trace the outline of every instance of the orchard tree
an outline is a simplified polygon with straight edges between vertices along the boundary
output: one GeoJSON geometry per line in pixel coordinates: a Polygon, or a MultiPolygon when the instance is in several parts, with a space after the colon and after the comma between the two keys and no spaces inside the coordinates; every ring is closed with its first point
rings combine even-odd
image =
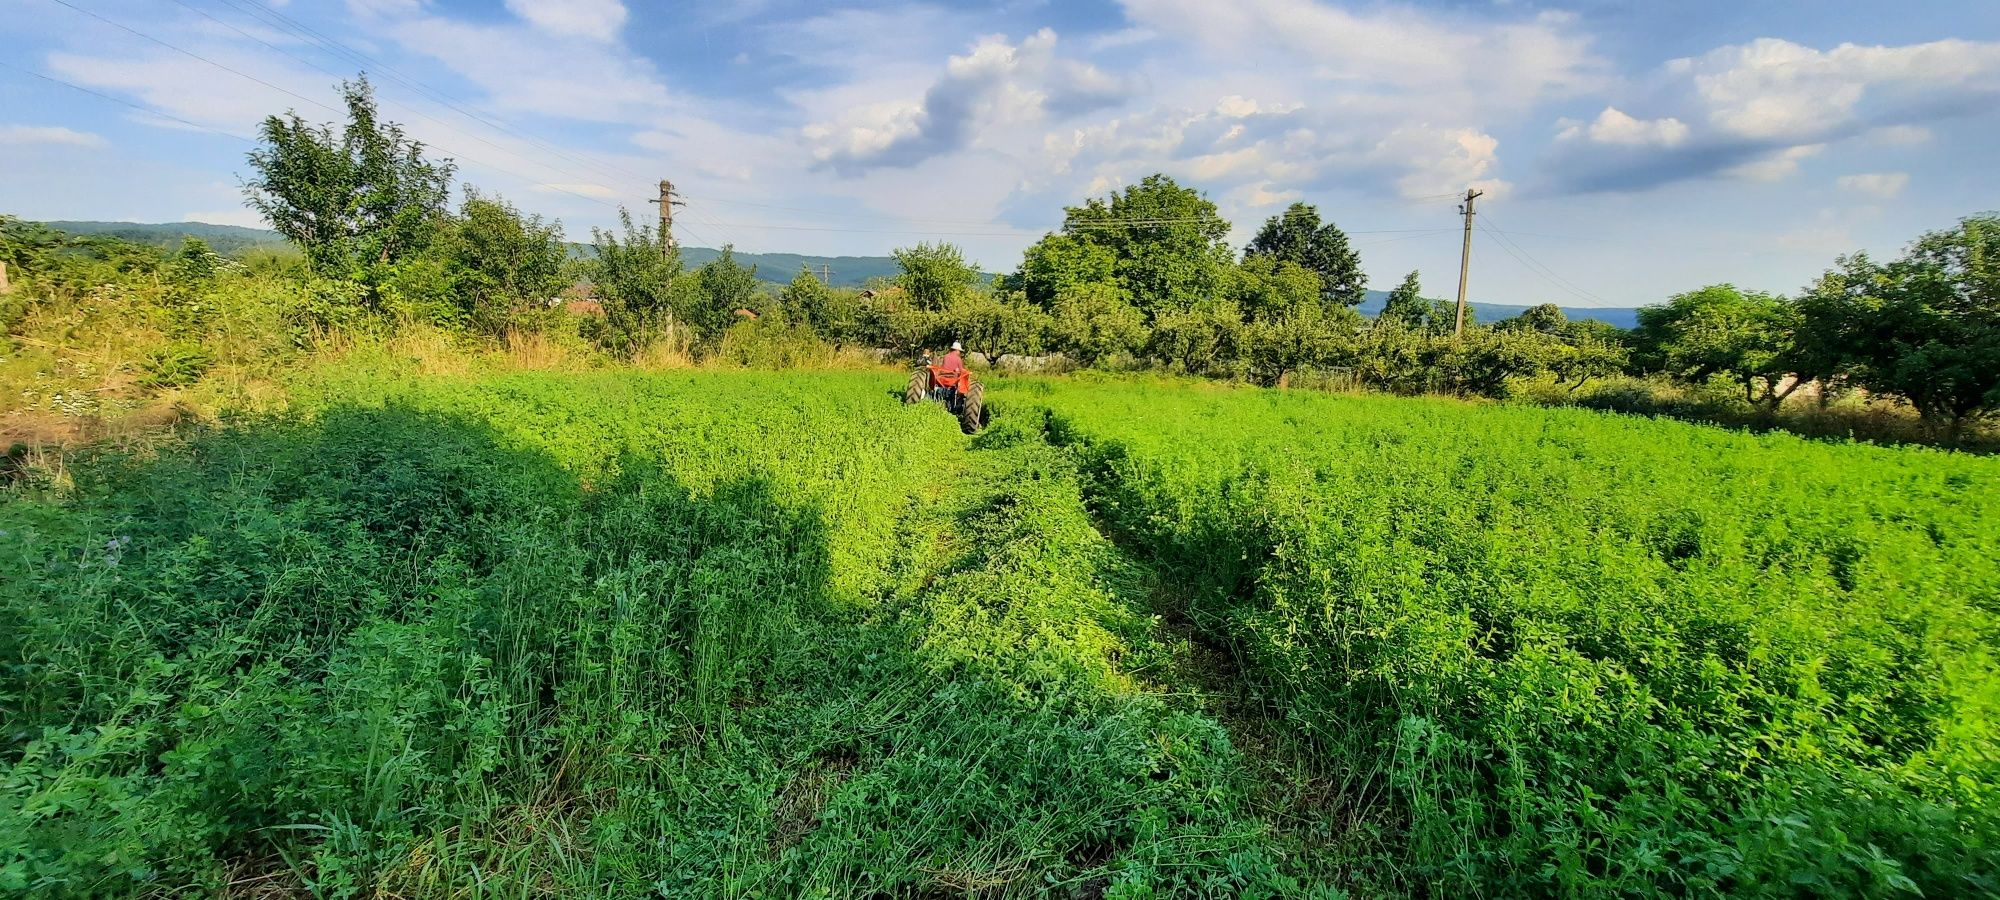
{"type": "Polygon", "coordinates": [[[1225,298],[1199,301],[1188,310],[1163,313],[1157,318],[1146,345],[1145,354],[1162,365],[1176,365],[1187,374],[1217,374],[1229,360],[1237,358],[1241,353],[1245,326],[1243,313],[1235,301],[1225,298]]]}
{"type": "Polygon", "coordinates": [[[1019,271],[1003,279],[1001,289],[1020,291],[1030,303],[1045,310],[1053,308],[1057,296],[1077,285],[1091,283],[1117,284],[1117,258],[1108,245],[1065,233],[1049,234],[1026,250],[1019,271]]]}
{"type": "Polygon", "coordinates": [[[1266,256],[1297,263],[1320,277],[1322,301],[1330,305],[1356,306],[1366,298],[1366,281],[1357,252],[1350,246],[1347,236],[1331,222],[1322,223],[1315,207],[1302,203],[1295,203],[1282,214],[1269,218],[1245,250],[1245,262],[1254,257],[1266,256]]]}
{"type": "Polygon", "coordinates": [[[1569,318],[1560,308],[1553,304],[1544,303],[1530,307],[1515,317],[1499,321],[1494,327],[1502,331],[1522,331],[1549,334],[1559,334],[1569,326],[1569,318]]]}
{"type": "MultiPolygon", "coordinates": [[[[1081,206],[1066,208],[1062,235],[1109,252],[1118,292],[1149,321],[1163,311],[1187,309],[1200,299],[1214,296],[1225,286],[1234,256],[1226,242],[1229,224],[1222,219],[1215,204],[1193,189],[1182,187],[1165,174],[1154,174],[1104,199],[1091,198],[1081,206]]],[[[1094,267],[1101,265],[1101,255],[1084,253],[1083,258],[1094,267]]]]}
{"type": "Polygon", "coordinates": [[[1418,271],[1412,271],[1406,276],[1398,287],[1391,291],[1387,298],[1383,309],[1377,317],[1378,322],[1388,321],[1398,323],[1406,327],[1419,329],[1427,327],[1431,306],[1431,302],[1422,298],[1418,271]]]}
{"type": "Polygon", "coordinates": [[[486,197],[468,186],[456,225],[451,229],[446,251],[451,261],[451,276],[461,318],[476,330],[496,335],[505,329],[518,309],[545,304],[564,288],[568,248],[559,222],[546,222],[538,216],[525,215],[499,197],[486,197]]]}
{"type": "Polygon", "coordinates": [[[2000,217],[1988,215],[1964,219],[1955,228],[1923,235],[1896,261],[1879,266],[1863,254],[1844,259],[1801,297],[1797,356],[1815,375],[1844,376],[1870,390],[1905,397],[1927,421],[1943,426],[1954,439],[1966,423],[2000,410],[2000,217]]]}
{"type": "Polygon", "coordinates": [[[902,270],[896,281],[918,309],[929,312],[941,312],[963,296],[973,292],[981,277],[977,269],[967,263],[960,248],[949,243],[940,242],[936,244],[920,243],[910,248],[899,248],[891,252],[902,270]]]}
{"type": "Polygon", "coordinates": [[[1145,343],[1147,328],[1143,312],[1124,298],[1115,286],[1101,283],[1088,283],[1072,287],[1056,298],[1054,314],[1053,341],[1055,347],[1083,365],[1092,367],[1122,354],[1136,353],[1145,343]]]}
{"type": "Polygon", "coordinates": [[[1233,272],[1227,293],[1249,322],[1277,320],[1295,315],[1304,307],[1315,307],[1314,312],[1327,312],[1344,307],[1337,304],[1323,304],[1323,284],[1313,271],[1293,261],[1269,256],[1248,257],[1233,272]]]}
{"type": "Polygon", "coordinates": [[[1729,284],[1718,284],[1674,296],[1663,305],[1643,307],[1638,311],[1639,325],[1632,333],[1641,365],[1687,380],[1703,381],[1716,376],[1726,376],[1740,385],[1748,402],[1772,411],[1807,379],[1795,375],[1797,368],[1793,334],[1800,321],[1797,309],[1782,298],[1761,292],[1744,292],[1729,284]]]}
{"type": "Polygon", "coordinates": [[[736,258],[731,245],[724,245],[719,256],[683,277],[690,283],[673,292],[676,314],[691,327],[702,341],[714,341],[736,321],[736,309],[753,307],[760,292],[755,266],[744,267],[736,258]]]}
{"type": "Polygon", "coordinates": [[[669,245],[664,249],[650,225],[636,225],[626,208],[619,209],[622,234],[592,228],[594,254],[584,267],[606,312],[607,342],[614,351],[629,354],[674,326],[673,293],[683,271],[678,250],[669,245]]]}
{"type": "Polygon", "coordinates": [[[967,349],[983,354],[988,365],[996,365],[1008,355],[1026,356],[1041,353],[1054,324],[1053,316],[1027,302],[1017,291],[998,295],[983,293],[967,294],[946,312],[942,338],[962,341],[967,349]]]}
{"type": "Polygon", "coordinates": [[[249,205],[263,215],[275,229],[300,247],[316,271],[326,276],[378,281],[381,269],[394,266],[429,249],[447,212],[453,163],[426,160],[422,143],[408,138],[400,126],[380,120],[371,87],[365,78],[341,84],[349,121],[337,136],[332,125],[307,124],[296,112],[266,118],[260,127],[261,146],[248,155],[255,174],[245,185],[249,205]]]}

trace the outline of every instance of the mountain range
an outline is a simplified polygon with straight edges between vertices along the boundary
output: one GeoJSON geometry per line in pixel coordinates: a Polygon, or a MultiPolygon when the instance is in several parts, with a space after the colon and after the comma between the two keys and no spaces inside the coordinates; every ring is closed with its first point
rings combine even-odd
{"type": "MultiPolygon", "coordinates": [[[[176,249],[186,235],[206,240],[218,252],[232,255],[248,248],[284,245],[285,239],[276,232],[264,229],[193,222],[151,224],[122,222],[78,221],[52,221],[44,224],[72,233],[108,235],[132,242],[176,249]]],[[[894,258],[886,256],[818,256],[788,253],[735,253],[742,265],[756,267],[759,279],[772,284],[787,283],[803,269],[817,273],[826,272],[830,284],[839,287],[862,287],[872,279],[893,277],[900,271],[894,258]]],[[[1562,307],[1570,319],[1594,319],[1628,330],[1637,324],[1636,308],[1582,308],[1562,307]]],[[[1527,306],[1472,302],[1467,305],[1477,321],[1490,323],[1520,314],[1527,306]]],[[[682,247],[682,259],[688,267],[700,266],[721,255],[719,250],[702,247],[682,247]]],[[[1388,292],[1370,290],[1358,310],[1371,317],[1382,309],[1388,292]]],[[[572,255],[586,253],[589,245],[571,244],[572,255]]]]}

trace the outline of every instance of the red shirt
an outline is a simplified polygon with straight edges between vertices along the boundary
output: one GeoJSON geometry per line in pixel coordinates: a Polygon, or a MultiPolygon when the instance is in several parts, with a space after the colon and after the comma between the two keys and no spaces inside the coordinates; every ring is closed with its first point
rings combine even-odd
{"type": "Polygon", "coordinates": [[[938,363],[938,367],[943,370],[949,372],[963,371],[964,367],[960,351],[953,350],[947,353],[943,359],[938,363]]]}

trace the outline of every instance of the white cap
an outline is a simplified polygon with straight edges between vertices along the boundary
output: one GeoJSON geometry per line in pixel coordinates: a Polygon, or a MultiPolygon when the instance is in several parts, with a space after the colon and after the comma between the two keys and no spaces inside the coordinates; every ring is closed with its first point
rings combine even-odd
{"type": "Polygon", "coordinates": [[[962,344],[958,341],[954,341],[951,345],[950,349],[954,351],[962,351],[963,349],[962,344]]]}

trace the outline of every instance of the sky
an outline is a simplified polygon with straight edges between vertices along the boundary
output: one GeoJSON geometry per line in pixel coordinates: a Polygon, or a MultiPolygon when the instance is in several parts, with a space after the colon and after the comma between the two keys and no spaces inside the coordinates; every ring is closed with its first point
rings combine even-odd
{"type": "Polygon", "coordinates": [[[1374,287],[1387,290],[1415,269],[1431,296],[1455,291],[1462,225],[1454,195],[1480,189],[1469,295],[1491,303],[1635,307],[1713,282],[1793,294],[1847,252],[1893,255],[1918,234],[2000,206],[2000,2],[1783,0],[1337,2],[1330,0],[1021,0],[994,3],[743,0],[684,3],[596,0],[0,0],[10,47],[0,58],[0,212],[31,218],[262,224],[242,203],[247,154],[263,117],[292,110],[311,122],[338,121],[338,82],[366,71],[387,117],[458,166],[460,180],[562,223],[572,240],[616,223],[620,205],[649,218],[658,179],[671,179],[683,197],[675,232],[684,244],[825,255],[877,255],[924,240],[954,241],[989,272],[1014,269],[1023,248],[1062,222],[1062,209],[1162,172],[1208,195],[1246,243],[1263,220],[1302,200],[1349,233],[1374,287]]]}

